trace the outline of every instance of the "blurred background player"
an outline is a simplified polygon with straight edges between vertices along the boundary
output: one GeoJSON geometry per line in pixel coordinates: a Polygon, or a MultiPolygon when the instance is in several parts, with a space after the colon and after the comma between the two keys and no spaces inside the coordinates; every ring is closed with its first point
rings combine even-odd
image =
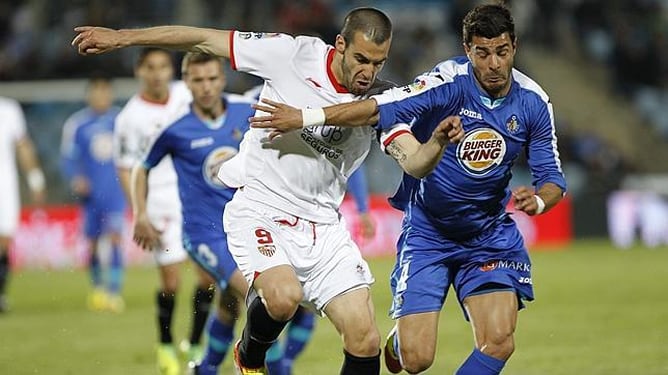
{"type": "MultiPolygon", "coordinates": [[[[289,375],[293,373],[293,365],[296,358],[303,352],[311,338],[315,325],[315,313],[305,307],[300,306],[287,327],[282,339],[277,340],[267,352],[266,361],[267,369],[271,375],[289,375]]],[[[375,224],[369,213],[369,197],[364,165],[362,165],[348,178],[348,192],[352,195],[356,205],[358,214],[358,224],[356,228],[362,237],[358,240],[371,240],[375,234],[375,224]]]]}
{"type": "Polygon", "coordinates": [[[45,198],[45,179],[42,171],[32,142],[27,132],[23,112],[18,102],[9,98],[0,97],[0,177],[0,228],[0,313],[6,312],[9,308],[6,296],[6,288],[10,271],[9,249],[12,244],[14,234],[18,226],[20,202],[17,170],[16,165],[17,160],[20,167],[25,176],[34,203],[39,204],[43,203],[45,198]]]}
{"type": "Polygon", "coordinates": [[[115,118],[121,109],[113,105],[114,95],[111,80],[105,77],[99,76],[90,79],[86,91],[87,106],[71,115],[64,124],[61,148],[62,169],[71,190],[82,206],[84,220],[83,231],[87,241],[89,259],[88,268],[93,289],[88,299],[89,308],[96,311],[107,310],[120,313],[124,307],[121,291],[123,279],[123,257],[121,245],[125,207],[125,199],[113,164],[113,131],[115,118]],[[101,263],[101,240],[106,234],[110,244],[109,271],[106,277],[106,285],[101,263]]]}
{"type": "MultiPolygon", "coordinates": [[[[114,133],[115,162],[121,183],[128,199],[131,195],[130,173],[132,168],[140,162],[151,144],[165,127],[188,112],[191,94],[182,82],[172,83],[174,72],[172,56],[168,51],[155,48],[145,48],[140,51],[135,68],[135,74],[140,82],[140,91],[129,100],[117,118],[114,133]]],[[[182,241],[181,227],[182,221],[176,174],[170,157],[166,157],[154,169],[148,181],[151,191],[147,203],[148,224],[160,233],[160,240],[154,253],[160,276],[160,289],[156,294],[157,318],[160,343],[157,350],[158,369],[165,374],[176,374],[181,370],[172,334],[172,322],[176,293],[180,283],[180,269],[187,257],[182,241]]],[[[184,346],[190,361],[201,354],[200,341],[214,293],[210,278],[201,271],[193,299],[193,319],[190,337],[184,346]]]]}
{"type": "Polygon", "coordinates": [[[248,285],[228,249],[226,236],[222,226],[222,212],[236,190],[227,187],[218,180],[217,173],[222,164],[238,153],[239,145],[248,127],[247,119],[255,113],[251,105],[254,101],[240,95],[222,94],[226,81],[222,60],[215,56],[197,53],[187,53],[182,61],[182,76],[193,96],[191,111],[165,129],[151,146],[143,163],[135,167],[132,174],[133,200],[133,209],[137,223],[134,235],[136,241],[146,249],[154,248],[159,240],[159,233],[150,226],[146,210],[146,196],[151,194],[151,186],[147,182],[156,166],[166,157],[171,156],[178,179],[179,194],[182,205],[183,221],[183,233],[185,248],[194,261],[214,278],[219,288],[219,313],[210,315],[207,351],[201,362],[188,364],[196,374],[216,374],[233,340],[235,322],[238,317],[240,303],[244,298],[248,289],[248,285]]]}

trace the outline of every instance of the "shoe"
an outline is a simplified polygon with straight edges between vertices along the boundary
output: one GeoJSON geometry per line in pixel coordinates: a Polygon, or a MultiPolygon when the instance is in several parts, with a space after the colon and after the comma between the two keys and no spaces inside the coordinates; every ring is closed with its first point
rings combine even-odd
{"type": "Polygon", "coordinates": [[[175,349],[173,345],[169,344],[160,344],[157,349],[157,365],[159,374],[164,375],[179,375],[181,371],[180,363],[175,349]]]}
{"type": "Polygon", "coordinates": [[[106,309],[111,312],[114,313],[121,313],[124,311],[125,307],[125,303],[123,299],[120,295],[116,294],[108,295],[106,309]]]}
{"type": "Polygon", "coordinates": [[[193,362],[188,362],[188,375],[218,375],[218,368],[215,366],[193,362]]]}
{"type": "Polygon", "coordinates": [[[96,288],[88,295],[87,301],[87,305],[89,310],[98,312],[103,311],[107,308],[108,300],[109,296],[104,289],[96,288]]]}
{"type": "Polygon", "coordinates": [[[396,335],[397,329],[396,324],[389,333],[387,337],[386,343],[384,349],[384,359],[385,365],[389,372],[393,374],[399,374],[403,369],[398,356],[395,352],[394,347],[394,339],[396,335]]]}
{"type": "Polygon", "coordinates": [[[204,356],[204,350],[201,345],[195,344],[196,345],[191,344],[189,340],[185,339],[180,342],[179,347],[179,351],[181,356],[186,362],[191,363],[189,362],[196,363],[200,363],[204,356]]]}
{"type": "Polygon", "coordinates": [[[234,359],[234,363],[237,375],[267,375],[269,374],[266,367],[257,368],[253,369],[251,368],[247,368],[241,365],[240,361],[239,352],[239,347],[241,340],[238,340],[235,345],[233,353],[234,359]]]}

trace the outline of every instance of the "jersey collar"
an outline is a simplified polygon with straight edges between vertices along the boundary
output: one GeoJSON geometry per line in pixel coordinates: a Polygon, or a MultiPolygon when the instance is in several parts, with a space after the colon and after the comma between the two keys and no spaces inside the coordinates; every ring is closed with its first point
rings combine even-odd
{"type": "Polygon", "coordinates": [[[330,47],[327,53],[326,64],[326,68],[327,74],[331,84],[335,89],[337,93],[349,93],[349,90],[338,82],[331,68],[331,66],[336,50],[330,47]]]}

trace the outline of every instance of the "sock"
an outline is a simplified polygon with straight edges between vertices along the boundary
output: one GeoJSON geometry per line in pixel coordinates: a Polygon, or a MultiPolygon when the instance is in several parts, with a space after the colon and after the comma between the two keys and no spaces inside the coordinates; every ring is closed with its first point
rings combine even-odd
{"type": "Polygon", "coordinates": [[[102,272],[99,255],[97,251],[93,251],[90,255],[89,262],[89,274],[93,287],[98,288],[102,287],[102,272]]]}
{"type": "Polygon", "coordinates": [[[123,256],[122,251],[118,245],[114,245],[111,249],[110,263],[109,276],[109,292],[113,294],[119,294],[121,290],[124,273],[123,260],[123,256]]]}
{"type": "Polygon", "coordinates": [[[9,263],[8,248],[0,248],[0,296],[4,295],[7,282],[10,271],[9,263]]]}
{"type": "Polygon", "coordinates": [[[172,318],[175,302],[175,294],[171,293],[166,293],[160,290],[157,294],[158,319],[158,325],[160,337],[160,342],[163,344],[171,344],[173,341],[171,333],[171,326],[172,318]]]}
{"type": "Polygon", "coordinates": [[[211,288],[204,289],[197,287],[194,293],[193,300],[193,321],[190,339],[191,345],[199,345],[202,333],[206,324],[208,315],[210,310],[211,303],[214,297],[214,293],[215,289],[211,288]]]}
{"type": "Polygon", "coordinates": [[[277,340],[269,349],[266,354],[265,362],[268,370],[269,374],[274,375],[287,375],[290,373],[285,371],[288,369],[284,367],[283,344],[277,340]]]}
{"type": "Polygon", "coordinates": [[[273,319],[268,313],[259,296],[247,308],[247,321],[243,332],[239,350],[240,360],[244,366],[251,368],[260,368],[264,366],[265,355],[270,346],[275,342],[288,321],[280,322],[273,319]]]}
{"type": "Polygon", "coordinates": [[[300,307],[291,321],[288,327],[287,337],[283,357],[283,365],[287,371],[286,374],[290,374],[294,360],[304,349],[311,338],[315,323],[315,314],[305,309],[300,307]]]}
{"type": "Polygon", "coordinates": [[[380,352],[376,355],[372,357],[357,357],[344,350],[345,359],[341,370],[340,375],[376,374],[380,374],[380,352]]]}
{"type": "Polygon", "coordinates": [[[208,330],[208,342],[204,357],[201,363],[207,365],[218,367],[222,363],[229,348],[233,341],[234,335],[234,325],[228,325],[220,321],[214,313],[209,319],[208,330]]]}
{"type": "Polygon", "coordinates": [[[460,367],[454,375],[499,375],[505,364],[505,361],[500,360],[485,354],[476,348],[460,367]]]}

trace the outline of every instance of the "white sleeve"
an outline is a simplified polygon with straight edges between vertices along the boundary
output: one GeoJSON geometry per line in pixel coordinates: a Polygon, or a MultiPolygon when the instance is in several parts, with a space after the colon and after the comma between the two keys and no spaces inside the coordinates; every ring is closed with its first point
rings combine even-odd
{"type": "Polygon", "coordinates": [[[113,135],[113,142],[114,162],[117,168],[131,169],[136,163],[140,161],[141,155],[141,149],[139,141],[142,138],[137,134],[133,134],[133,128],[132,123],[121,114],[116,117],[113,135]]]}
{"type": "Polygon", "coordinates": [[[294,54],[297,47],[297,41],[291,36],[286,34],[278,33],[246,32],[232,31],[230,38],[230,62],[233,69],[255,75],[266,80],[270,80],[283,72],[285,68],[285,63],[292,60],[294,54]]]}
{"type": "Polygon", "coordinates": [[[17,100],[10,99],[7,106],[8,110],[4,115],[2,119],[3,123],[7,124],[10,130],[11,138],[16,142],[22,139],[26,136],[26,121],[22,110],[20,105],[17,100]]]}
{"type": "Polygon", "coordinates": [[[397,137],[403,134],[412,134],[411,128],[408,124],[400,123],[393,127],[388,129],[383,130],[380,134],[380,137],[379,141],[381,150],[386,154],[386,147],[397,137]]]}

